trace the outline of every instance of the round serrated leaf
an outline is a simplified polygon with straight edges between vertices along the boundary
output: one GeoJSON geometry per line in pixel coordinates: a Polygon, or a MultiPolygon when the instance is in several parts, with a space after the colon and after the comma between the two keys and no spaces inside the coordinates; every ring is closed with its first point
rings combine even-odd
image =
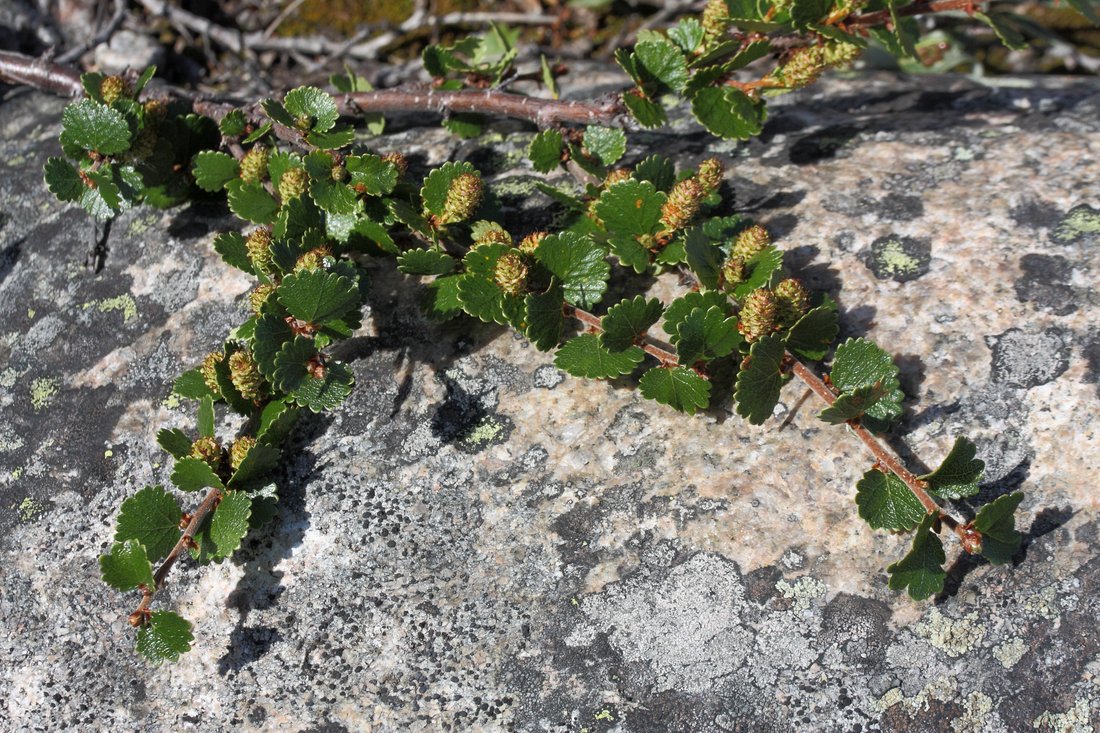
{"type": "Polygon", "coordinates": [[[655,188],[651,182],[628,179],[614,184],[602,193],[595,207],[596,214],[612,235],[626,235],[634,237],[656,233],[661,227],[660,223],[662,207],[666,200],[666,195],[655,188]]]}
{"type": "Polygon", "coordinates": [[[642,127],[651,128],[659,127],[667,122],[667,115],[663,107],[647,98],[636,90],[628,90],[622,94],[622,101],[635,119],[642,127]]]}
{"type": "Polygon", "coordinates": [[[114,542],[108,554],[101,556],[99,560],[103,581],[117,590],[125,591],[144,586],[150,590],[154,589],[154,581],[151,563],[143,545],[135,539],[129,539],[123,542],[114,542]]]}
{"type": "Polygon", "coordinates": [[[645,351],[635,346],[620,352],[611,352],[601,346],[596,334],[582,334],[567,341],[558,351],[555,357],[555,365],[560,369],[574,376],[597,379],[605,379],[617,377],[632,372],[643,360],[645,351]]]}
{"type": "Polygon", "coordinates": [[[279,211],[279,204],[260,182],[247,183],[239,178],[230,181],[225,185],[229,207],[238,217],[257,224],[269,224],[274,221],[279,211]]]}
{"type": "Polygon", "coordinates": [[[435,249],[413,249],[403,252],[397,259],[398,270],[407,274],[424,276],[448,274],[453,271],[456,263],[454,258],[442,251],[435,249]]]}
{"type": "Polygon", "coordinates": [[[903,559],[887,567],[887,571],[890,575],[888,585],[893,590],[906,589],[911,597],[916,600],[922,600],[942,591],[947,575],[942,566],[946,560],[941,541],[937,535],[931,532],[932,525],[936,518],[936,514],[928,514],[922,520],[916,531],[910,551],[903,559]]]}
{"type": "Polygon", "coordinates": [[[62,130],[60,139],[63,146],[72,146],[95,151],[104,155],[112,155],[124,152],[129,148],[132,133],[128,122],[120,111],[89,99],[85,99],[68,105],[62,113],[62,130]]]}
{"type": "Polygon", "coordinates": [[[239,173],[239,164],[232,156],[218,151],[207,151],[199,152],[194,158],[193,169],[196,184],[202,189],[209,192],[220,191],[228,182],[237,178],[239,173]]]}
{"type": "Polygon", "coordinates": [[[786,346],[791,351],[812,360],[819,360],[824,358],[838,333],[839,329],[836,304],[829,299],[825,304],[812,309],[800,318],[790,329],[786,337],[786,346]]]}
{"type": "Polygon", "coordinates": [[[770,417],[778,401],[781,389],[787,379],[780,369],[785,351],[782,341],[777,335],[772,334],[752,343],[746,365],[740,371],[737,377],[735,391],[736,413],[755,425],[762,424],[770,417]]]}
{"type": "Polygon", "coordinates": [[[752,100],[745,93],[731,87],[716,88],[708,87],[697,92],[692,100],[692,110],[697,120],[711,133],[725,139],[736,139],[745,140],[761,133],[766,114],[763,103],[752,100]]]}
{"type": "Polygon", "coordinates": [[[313,340],[302,336],[296,336],[291,340],[285,343],[274,357],[274,372],[271,380],[279,390],[289,394],[295,392],[309,376],[309,363],[318,354],[316,345],[313,340]]]}
{"type": "Polygon", "coordinates": [[[357,200],[355,193],[349,186],[341,182],[334,181],[329,178],[315,178],[309,184],[309,194],[321,209],[331,214],[349,214],[355,212],[357,200]]]}
{"type": "Polygon", "coordinates": [[[899,531],[909,531],[918,525],[926,513],[925,508],[917,498],[899,478],[891,473],[884,473],[876,469],[871,469],[865,473],[857,484],[856,501],[859,515],[874,529],[885,529],[899,531]]]}
{"type": "Polygon", "coordinates": [[[568,231],[564,231],[544,238],[535,253],[535,257],[562,283],[564,296],[569,303],[585,308],[589,308],[599,302],[607,288],[607,281],[610,276],[610,266],[606,260],[604,250],[588,236],[568,231]]]}
{"type": "Polygon", "coordinates": [[[356,156],[348,156],[345,161],[345,167],[350,177],[350,184],[356,190],[371,196],[378,196],[392,192],[399,177],[398,169],[391,163],[383,160],[379,156],[368,154],[356,156]]]}
{"type": "Polygon", "coordinates": [[[241,541],[248,530],[251,505],[251,500],[248,494],[242,491],[227,491],[220,500],[210,520],[207,537],[213,543],[212,554],[215,558],[229,557],[240,545],[241,541]]]}
{"type": "Polygon", "coordinates": [[[726,317],[724,308],[718,306],[712,306],[706,309],[700,308],[693,309],[678,325],[676,346],[679,359],[682,364],[689,365],[701,360],[708,360],[729,355],[741,344],[742,338],[738,331],[736,318],[726,317]]]}
{"type": "Polygon", "coordinates": [[[176,499],[160,486],[147,486],[123,502],[118,519],[114,538],[116,542],[135,540],[145,547],[149,561],[155,562],[167,556],[179,539],[181,532],[178,524],[183,513],[176,499]]]}
{"type": "Polygon", "coordinates": [[[74,202],[80,199],[85,187],[76,169],[64,159],[57,157],[52,157],[47,160],[44,169],[44,179],[48,189],[52,193],[60,200],[66,202],[74,202]]]}
{"type": "Polygon", "coordinates": [[[543,294],[528,294],[525,299],[524,333],[539,351],[547,351],[554,348],[560,341],[564,326],[564,318],[562,309],[564,297],[560,286],[555,283],[543,294]]]}
{"type": "Polygon", "coordinates": [[[647,299],[641,294],[632,299],[624,300],[611,307],[601,321],[602,332],[599,337],[602,346],[612,352],[622,351],[635,345],[635,340],[644,335],[659,319],[663,311],[662,303],[656,298],[647,299]]]}
{"type": "Polygon", "coordinates": [[[182,491],[190,492],[209,487],[222,488],[221,480],[209,465],[203,459],[195,457],[186,457],[176,461],[171,477],[173,483],[182,491]]]}
{"type": "Polygon", "coordinates": [[[319,270],[305,270],[288,275],[283,280],[276,292],[278,300],[293,317],[306,322],[317,324],[343,315],[359,303],[359,290],[355,280],[336,273],[319,270]]]}
{"type": "Polygon", "coordinates": [[[311,376],[305,379],[292,396],[298,404],[309,409],[315,413],[335,408],[350,394],[354,381],[354,376],[347,366],[338,362],[330,362],[326,365],[325,376],[321,378],[311,376]]]}
{"type": "Polygon", "coordinates": [[[584,146],[589,152],[598,157],[603,165],[610,166],[617,162],[626,152],[626,136],[622,130],[591,125],[586,128],[583,139],[584,146]]]}
{"type": "Polygon", "coordinates": [[[190,623],[175,613],[166,611],[156,611],[151,614],[149,622],[138,630],[136,641],[136,651],[155,665],[165,661],[177,661],[180,655],[190,650],[193,637],[190,623]]]}
{"type": "Polygon", "coordinates": [[[639,382],[639,388],[643,396],[688,414],[693,414],[699,409],[705,409],[709,403],[711,386],[710,382],[688,367],[679,366],[675,367],[656,367],[646,372],[639,382]]]}
{"type": "Polygon", "coordinates": [[[634,48],[634,53],[638,63],[654,77],[675,91],[682,90],[688,79],[687,63],[682,51],[672,43],[659,38],[638,42],[634,48]]]}
{"type": "Polygon", "coordinates": [[[936,470],[920,477],[928,484],[928,490],[938,497],[956,500],[977,494],[985,465],[983,461],[976,458],[976,445],[965,437],[958,437],[948,455],[936,470]]]}
{"type": "Polygon", "coordinates": [[[339,113],[335,102],[331,96],[322,90],[315,87],[303,86],[290,91],[284,96],[283,106],[294,118],[307,117],[313,118],[311,129],[315,132],[325,132],[331,129],[339,117],[339,113]]]}
{"type": "Polygon", "coordinates": [[[725,295],[717,291],[705,291],[701,292],[690,292],[672,301],[665,310],[663,328],[674,345],[679,337],[679,324],[696,308],[708,309],[712,307],[718,307],[728,316],[731,312],[728,299],[725,295]]]}
{"type": "Polygon", "coordinates": [[[547,173],[556,169],[561,163],[561,156],[563,148],[563,136],[559,130],[544,130],[535,135],[528,148],[527,155],[536,171],[543,173],[547,173]]]}

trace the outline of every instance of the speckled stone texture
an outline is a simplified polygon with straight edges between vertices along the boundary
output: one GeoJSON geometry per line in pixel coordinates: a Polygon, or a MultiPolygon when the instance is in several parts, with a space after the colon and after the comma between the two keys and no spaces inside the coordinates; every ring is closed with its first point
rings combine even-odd
{"type": "MultiPolygon", "coordinates": [[[[685,120],[662,132],[632,134],[633,157],[657,150],[690,164],[712,153],[728,157],[738,206],[776,233],[791,270],[841,303],[843,336],[867,335],[895,353],[909,400],[897,447],[918,469],[937,463],[958,433],[974,437],[989,468],[981,500],[1021,489],[1025,549],[1014,565],[996,568],[959,555],[950,539],[948,593],[924,604],[886,590],[884,567],[905,553],[908,539],[871,531],[855,515],[854,483],[871,462],[855,439],[814,419],[820,406],[790,385],[774,419],[756,429],[732,417],[727,403],[692,419],[640,399],[631,381],[584,382],[562,376],[545,355],[504,330],[462,321],[436,326],[418,315],[416,285],[378,262],[365,330],[340,349],[359,379],[353,397],[331,417],[305,420],[293,435],[277,521],[221,566],[182,566],[161,601],[195,621],[196,647],[177,665],[151,669],[134,654],[125,615],[136,602],[101,586],[95,559],[108,546],[118,504],[136,488],[169,479],[153,437],[158,427],[191,424],[187,408],[168,397],[172,377],[198,361],[244,313],[248,279],[222,264],[209,247],[215,231],[233,223],[219,205],[127,213],[111,229],[106,267],[96,275],[82,265],[94,233],[82,212],[54,203],[41,184],[41,166],[57,147],[58,100],[12,93],[0,107],[0,626],[0,730],[557,731],[1088,731],[1100,726],[1100,545],[1097,498],[1100,355],[1100,83],[1008,79],[993,87],[962,79],[876,76],[828,80],[812,92],[776,100],[763,137],[743,146],[713,141],[685,120]]],[[[561,213],[531,190],[535,175],[521,156],[531,132],[508,122],[466,143],[400,119],[382,148],[410,151],[418,171],[449,158],[469,159],[487,171],[511,220],[523,229],[551,225],[561,213]]],[[[671,296],[677,283],[661,280],[652,291],[671,296]]]]}

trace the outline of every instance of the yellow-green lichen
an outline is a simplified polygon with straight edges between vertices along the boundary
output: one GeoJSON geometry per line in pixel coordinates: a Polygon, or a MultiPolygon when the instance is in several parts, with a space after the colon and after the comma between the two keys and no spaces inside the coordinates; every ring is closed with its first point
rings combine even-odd
{"type": "Polygon", "coordinates": [[[804,612],[813,606],[816,599],[825,595],[826,587],[823,582],[809,576],[802,576],[792,582],[782,579],[777,582],[775,587],[783,597],[792,601],[791,610],[797,613],[804,612]]]}
{"type": "Polygon", "coordinates": [[[1071,243],[1083,236],[1091,234],[1100,234],[1100,212],[1087,206],[1083,205],[1074,208],[1063,218],[1051,233],[1051,238],[1061,244],[1071,243]]]}
{"type": "Polygon", "coordinates": [[[1093,728],[1090,721],[1090,707],[1088,699],[1077,697],[1073,708],[1063,713],[1046,712],[1039,716],[1032,722],[1032,726],[1038,730],[1051,731],[1055,733],[1093,733],[1093,728]]]}
{"type": "Polygon", "coordinates": [[[883,244],[882,248],[875,256],[876,263],[880,271],[891,277],[902,277],[919,272],[921,262],[918,259],[905,251],[901,242],[895,240],[891,240],[883,244]]]}
{"type": "Polygon", "coordinates": [[[1019,637],[1014,639],[1004,642],[993,649],[993,655],[1001,664],[1004,668],[1008,669],[1014,666],[1028,650],[1027,646],[1019,637]]]}
{"type": "Polygon", "coordinates": [[[131,295],[127,294],[124,294],[110,298],[107,298],[83,304],[84,309],[95,307],[99,312],[104,313],[116,311],[121,311],[123,315],[123,322],[128,322],[137,315],[137,304],[131,295]]]}
{"type": "Polygon", "coordinates": [[[19,505],[12,507],[19,514],[19,520],[23,523],[28,523],[32,521],[42,514],[47,509],[47,505],[30,497],[26,497],[19,505]]]}
{"type": "Polygon", "coordinates": [[[925,639],[933,646],[951,657],[958,657],[968,652],[980,643],[985,636],[986,628],[978,622],[978,614],[975,612],[959,619],[952,619],[941,614],[938,609],[933,608],[925,618],[913,628],[915,633],[925,639]]]}
{"type": "Polygon", "coordinates": [[[31,405],[36,413],[48,407],[52,402],[59,390],[59,383],[56,379],[45,377],[40,377],[32,381],[30,393],[31,405]]]}
{"type": "Polygon", "coordinates": [[[504,429],[504,424],[492,417],[486,417],[466,436],[465,442],[471,446],[477,448],[496,440],[502,433],[504,429]]]}
{"type": "Polygon", "coordinates": [[[598,721],[614,721],[614,717],[610,710],[605,709],[602,710],[594,716],[594,719],[598,721]]]}

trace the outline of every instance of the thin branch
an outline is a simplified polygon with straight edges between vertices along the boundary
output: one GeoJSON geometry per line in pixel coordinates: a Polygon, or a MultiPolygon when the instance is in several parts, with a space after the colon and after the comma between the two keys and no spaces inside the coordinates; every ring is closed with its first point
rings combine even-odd
{"type": "Polygon", "coordinates": [[[109,20],[92,39],[69,50],[57,57],[57,63],[69,63],[78,59],[88,50],[94,48],[100,44],[108,42],[113,34],[121,26],[127,15],[127,0],[114,0],[114,10],[112,16],[109,20]]]}
{"type": "MultiPolygon", "coordinates": [[[[975,12],[977,6],[986,0],[917,0],[911,4],[897,9],[892,12],[898,17],[908,17],[930,13],[962,10],[969,13],[975,12]]],[[[842,23],[848,26],[869,26],[882,25],[892,21],[891,10],[882,10],[847,17],[842,23]]]]}
{"type": "Polygon", "coordinates": [[[77,97],[84,95],[78,71],[66,66],[12,52],[0,51],[0,81],[15,85],[26,85],[62,96],[77,97]]]}

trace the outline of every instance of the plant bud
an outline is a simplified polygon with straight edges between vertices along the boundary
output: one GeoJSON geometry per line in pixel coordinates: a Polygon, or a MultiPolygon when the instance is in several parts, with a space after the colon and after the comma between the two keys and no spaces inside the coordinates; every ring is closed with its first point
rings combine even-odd
{"type": "Polygon", "coordinates": [[[544,231],[537,231],[527,235],[519,242],[518,249],[525,254],[534,254],[540,244],[549,234],[544,231]]]}
{"type": "Polygon", "coordinates": [[[127,82],[120,76],[112,75],[101,79],[99,92],[105,104],[111,104],[124,96],[127,96],[129,92],[127,82]]]}
{"type": "Polygon", "coordinates": [[[668,231],[676,231],[687,226],[698,212],[701,204],[707,193],[696,177],[690,177],[675,184],[661,210],[661,222],[668,231]]]}
{"type": "Polygon", "coordinates": [[[471,173],[464,173],[457,176],[452,182],[449,188],[442,212],[437,223],[445,225],[461,222],[469,218],[477,209],[481,202],[483,193],[482,181],[478,175],[471,173]]]}
{"type": "Polygon", "coordinates": [[[494,280],[504,293],[511,296],[520,296],[525,290],[528,268],[519,253],[510,251],[499,258],[494,268],[494,280]]]}
{"type": "Polygon", "coordinates": [[[731,250],[731,256],[740,258],[746,261],[764,249],[771,243],[770,236],[765,228],[759,225],[753,225],[740,233],[737,237],[731,250]]]}
{"type": "Polygon", "coordinates": [[[272,284],[264,283],[256,286],[249,294],[249,302],[252,310],[255,315],[260,315],[262,307],[269,297],[277,288],[272,284]]]}
{"type": "Polygon", "coordinates": [[[283,174],[280,179],[278,187],[279,196],[284,202],[301,196],[305,193],[308,182],[308,174],[303,168],[289,168],[283,174]]]}
{"type": "Polygon", "coordinates": [[[150,120],[157,122],[163,121],[167,116],[168,105],[166,101],[157,99],[146,101],[143,106],[147,122],[150,120]]]}
{"type": "Polygon", "coordinates": [[[783,86],[789,89],[796,89],[804,87],[814,82],[829,65],[824,48],[820,46],[810,46],[797,49],[787,61],[787,62],[773,72],[772,77],[781,82],[783,86]]]}
{"type": "Polygon", "coordinates": [[[272,258],[270,249],[271,239],[271,232],[265,228],[259,228],[252,231],[246,239],[245,244],[248,257],[254,267],[263,272],[269,272],[272,264],[272,258]]]}
{"type": "Polygon", "coordinates": [[[217,381],[216,370],[217,366],[225,357],[223,352],[218,351],[209,353],[204,359],[200,369],[204,381],[208,388],[216,394],[220,393],[220,388],[217,381]]]}
{"type": "Polygon", "coordinates": [[[745,261],[739,257],[730,257],[723,265],[721,272],[721,286],[727,289],[731,289],[739,284],[744,280],[745,272],[745,261]]]}
{"type": "Polygon", "coordinates": [[[230,378],[234,386],[246,400],[257,400],[263,395],[263,379],[254,360],[248,352],[243,350],[234,352],[229,358],[230,378]]]}
{"type": "Polygon", "coordinates": [[[490,243],[496,243],[511,246],[513,242],[511,235],[495,222],[489,223],[482,222],[474,227],[477,233],[474,237],[474,241],[475,245],[490,243]],[[479,228],[479,224],[486,224],[488,225],[479,228]]]}
{"type": "Polygon", "coordinates": [[[724,174],[724,166],[720,160],[716,158],[711,158],[704,161],[699,165],[696,177],[703,188],[708,194],[717,191],[722,182],[724,174]]]}
{"type": "Polygon", "coordinates": [[[774,294],[766,289],[758,289],[748,295],[742,307],[738,329],[749,343],[754,342],[774,331],[777,306],[774,294]]]}
{"type": "Polygon", "coordinates": [[[704,33],[704,43],[709,45],[720,40],[726,29],[724,18],[728,17],[729,13],[725,0],[710,0],[705,7],[702,14],[701,23],[704,33]]]}
{"type": "Polygon", "coordinates": [[[404,154],[397,152],[393,152],[382,156],[382,160],[395,166],[399,174],[399,177],[403,177],[407,174],[408,166],[408,159],[404,154]]]}
{"type": "Polygon", "coordinates": [[[295,272],[320,269],[324,266],[324,259],[333,255],[332,249],[326,245],[322,245],[306,252],[299,257],[293,268],[295,272]]]}
{"type": "Polygon", "coordinates": [[[265,146],[257,145],[247,151],[240,164],[240,178],[246,182],[253,183],[261,181],[267,173],[267,168],[269,156],[269,151],[265,146]]]}
{"type": "Polygon", "coordinates": [[[220,446],[214,438],[210,437],[200,437],[193,442],[190,453],[191,457],[199,458],[206,462],[215,472],[220,468],[222,460],[222,451],[220,446]]]}
{"type": "Polygon", "coordinates": [[[344,180],[346,176],[346,167],[342,164],[334,164],[331,169],[331,177],[333,181],[339,182],[344,180]]]}
{"type": "Polygon", "coordinates": [[[809,292],[799,280],[790,278],[781,281],[775,288],[774,292],[777,303],[777,319],[780,326],[787,328],[795,324],[808,309],[809,301],[809,292]]]}
{"type": "Polygon", "coordinates": [[[609,188],[616,183],[630,179],[632,175],[632,170],[628,168],[617,168],[608,172],[602,184],[602,188],[606,189],[609,188]]]}
{"type": "Polygon", "coordinates": [[[236,471],[244,460],[247,455],[256,444],[256,440],[249,436],[241,436],[232,443],[230,451],[230,465],[232,470],[236,471]]]}
{"type": "Polygon", "coordinates": [[[845,42],[836,41],[826,44],[824,54],[825,62],[831,66],[844,66],[850,64],[858,58],[862,54],[862,49],[858,46],[854,44],[845,42]]]}

